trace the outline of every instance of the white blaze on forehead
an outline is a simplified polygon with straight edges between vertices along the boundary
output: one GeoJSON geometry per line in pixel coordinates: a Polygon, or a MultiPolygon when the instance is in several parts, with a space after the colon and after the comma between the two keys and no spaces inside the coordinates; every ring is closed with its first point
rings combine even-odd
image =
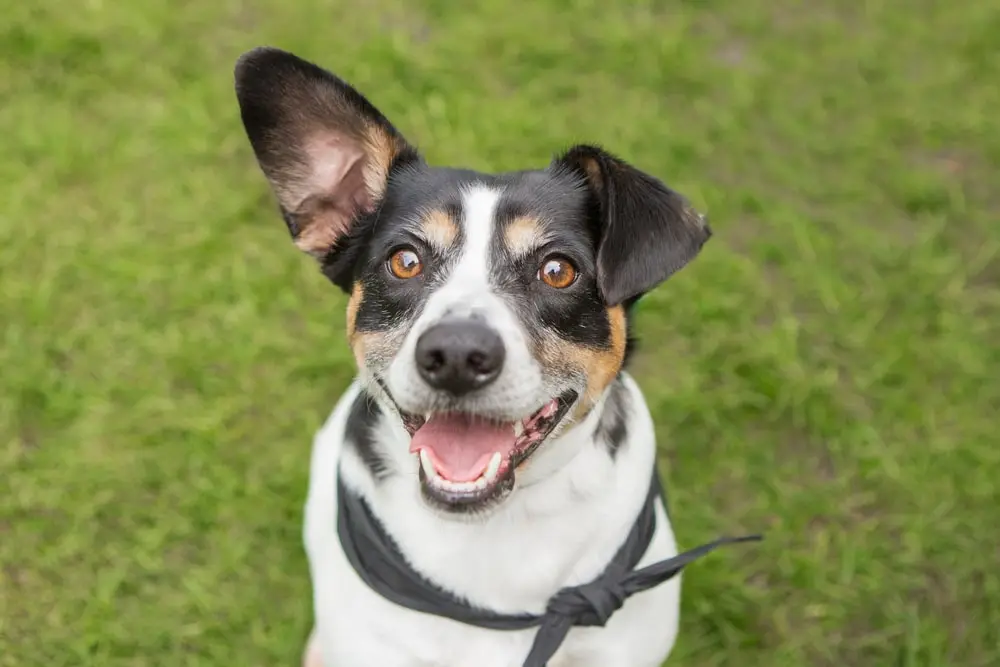
{"type": "Polygon", "coordinates": [[[459,256],[445,284],[431,299],[448,311],[459,312],[465,309],[475,309],[485,306],[484,299],[490,292],[490,249],[496,228],[496,214],[501,191],[482,185],[475,185],[464,190],[462,194],[462,218],[460,222],[463,234],[463,242],[458,249],[459,256]]]}
{"type": "Polygon", "coordinates": [[[463,192],[463,217],[462,224],[466,240],[452,279],[464,279],[473,281],[478,284],[489,285],[489,250],[496,226],[496,213],[501,192],[482,186],[477,186],[463,192]]]}

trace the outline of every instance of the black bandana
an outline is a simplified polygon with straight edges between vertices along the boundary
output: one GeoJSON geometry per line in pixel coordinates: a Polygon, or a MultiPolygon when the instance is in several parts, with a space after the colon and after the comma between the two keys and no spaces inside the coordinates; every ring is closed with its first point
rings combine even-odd
{"type": "Polygon", "coordinates": [[[519,630],[535,627],[540,628],[522,667],[544,667],[559,647],[573,626],[604,626],[612,615],[632,595],[652,588],[676,576],[686,565],[724,544],[761,540],[761,536],[722,538],[638,570],[634,569],[648,548],[655,529],[655,505],[664,494],[655,470],[647,499],[628,536],[602,574],[590,583],[561,589],[548,601],[545,614],[501,614],[472,606],[427,580],[409,565],[364,500],[338,480],[338,536],[345,555],[358,576],[373,590],[389,601],[411,610],[432,614],[479,627],[497,630],[519,630]]]}

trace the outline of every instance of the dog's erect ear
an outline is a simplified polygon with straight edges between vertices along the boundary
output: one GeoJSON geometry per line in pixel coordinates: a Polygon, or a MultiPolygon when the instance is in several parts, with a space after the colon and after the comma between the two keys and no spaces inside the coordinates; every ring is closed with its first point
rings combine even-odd
{"type": "Polygon", "coordinates": [[[704,217],[692,208],[686,199],[655,178],[635,168],[611,154],[592,146],[580,145],[571,149],[553,163],[558,168],[571,169],[584,179],[600,208],[601,226],[597,260],[597,283],[607,304],[616,305],[640,296],[668,278],[694,258],[712,233],[704,217]]]}
{"type": "Polygon", "coordinates": [[[260,47],[242,55],[235,66],[235,88],[245,129],[261,168],[276,196],[297,247],[320,258],[348,233],[352,221],[359,215],[373,210],[385,190],[391,166],[403,153],[417,155],[387,119],[355,89],[326,70],[282,50],[260,47]]]}

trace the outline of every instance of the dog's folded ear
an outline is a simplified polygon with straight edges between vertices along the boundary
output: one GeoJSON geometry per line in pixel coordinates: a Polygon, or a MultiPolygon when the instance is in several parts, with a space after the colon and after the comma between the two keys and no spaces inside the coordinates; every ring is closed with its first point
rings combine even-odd
{"type": "Polygon", "coordinates": [[[655,287],[683,267],[696,256],[712,234],[704,216],[698,213],[683,196],[673,191],[660,181],[599,148],[579,144],[554,161],[556,169],[569,169],[583,179],[599,209],[601,224],[597,261],[597,282],[607,305],[615,305],[633,300],[655,287]]]}
{"type": "Polygon", "coordinates": [[[240,57],[235,68],[235,87],[244,127],[261,168],[276,195],[291,234],[300,249],[321,258],[349,232],[352,221],[359,215],[372,211],[384,193],[392,166],[403,156],[417,157],[415,151],[389,122],[369,101],[345,82],[320,67],[278,49],[263,47],[252,50],[240,57]]]}

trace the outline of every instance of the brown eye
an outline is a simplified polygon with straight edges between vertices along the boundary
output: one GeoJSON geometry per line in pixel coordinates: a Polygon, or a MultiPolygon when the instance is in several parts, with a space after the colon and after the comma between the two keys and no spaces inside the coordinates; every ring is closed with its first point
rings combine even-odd
{"type": "Polygon", "coordinates": [[[538,278],[551,287],[558,289],[563,289],[570,286],[575,281],[577,274],[575,267],[567,260],[561,257],[550,257],[544,262],[539,270],[538,278]]]}
{"type": "Polygon", "coordinates": [[[422,272],[422,264],[420,259],[416,252],[409,248],[403,248],[394,252],[389,259],[388,264],[391,273],[396,277],[402,279],[407,279],[414,278],[422,272]]]}

